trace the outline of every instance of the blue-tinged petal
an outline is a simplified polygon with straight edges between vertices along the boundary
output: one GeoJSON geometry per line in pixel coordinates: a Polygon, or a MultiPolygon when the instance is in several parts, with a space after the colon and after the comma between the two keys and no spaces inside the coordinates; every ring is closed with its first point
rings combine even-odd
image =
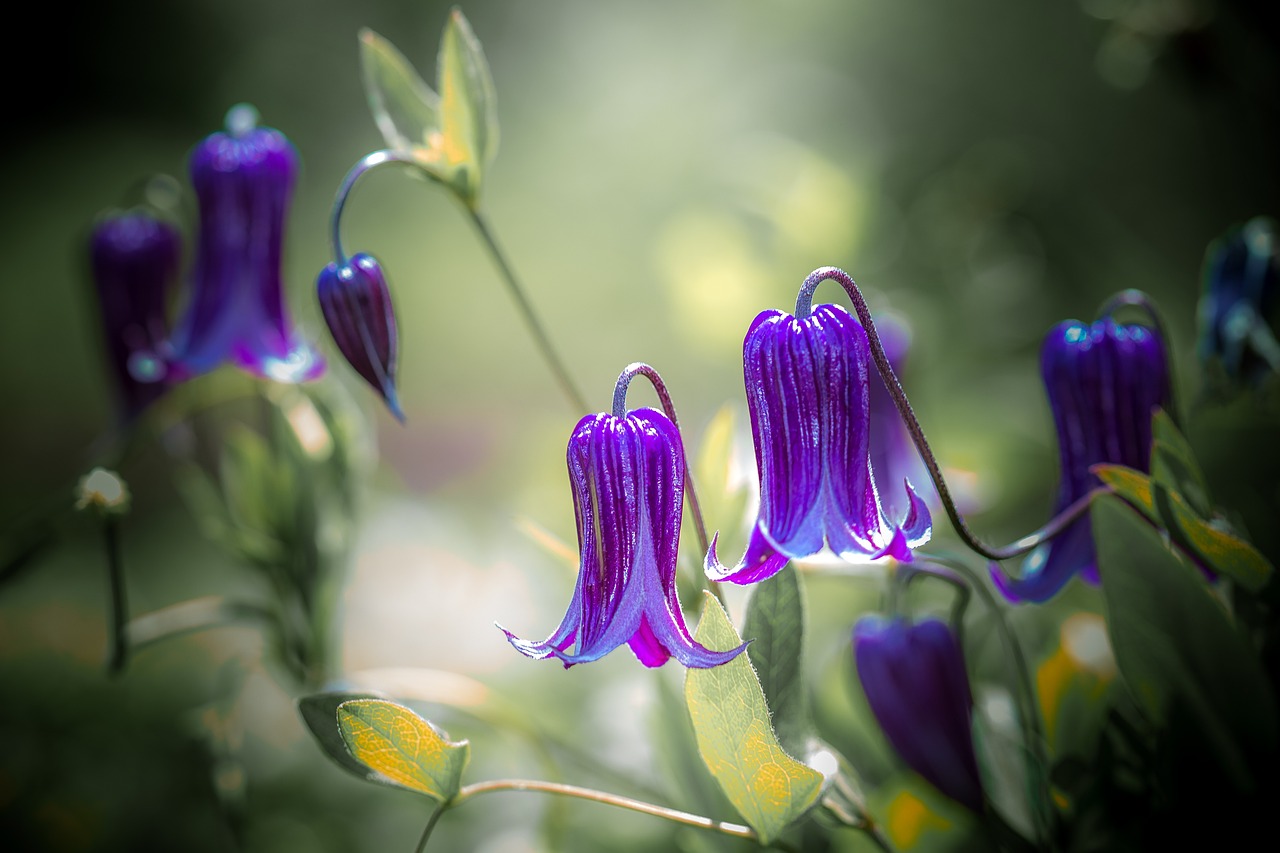
{"type": "Polygon", "coordinates": [[[1023,560],[1016,577],[1007,576],[999,564],[990,563],[990,574],[996,587],[1011,602],[1045,602],[1055,595],[1079,572],[1096,575],[1096,561],[1089,517],[1084,515],[1056,537],[1032,550],[1023,560]]]}
{"type": "Polygon", "coordinates": [[[743,558],[735,566],[726,566],[720,563],[717,553],[718,532],[713,538],[706,556],[704,567],[706,575],[713,581],[721,582],[725,581],[743,585],[759,582],[775,574],[785,566],[789,559],[785,554],[780,554],[767,539],[757,524],[753,526],[743,558]]]}

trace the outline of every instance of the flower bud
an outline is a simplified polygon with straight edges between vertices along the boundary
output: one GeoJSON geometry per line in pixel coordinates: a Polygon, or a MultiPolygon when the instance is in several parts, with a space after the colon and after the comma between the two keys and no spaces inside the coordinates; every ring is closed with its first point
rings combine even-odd
{"type": "Polygon", "coordinates": [[[394,416],[403,422],[404,416],[398,401],[395,384],[397,353],[397,325],[386,277],[377,260],[371,255],[359,253],[342,264],[330,263],[320,273],[317,280],[317,293],[322,312],[335,343],[349,364],[379,393],[394,416]]]}

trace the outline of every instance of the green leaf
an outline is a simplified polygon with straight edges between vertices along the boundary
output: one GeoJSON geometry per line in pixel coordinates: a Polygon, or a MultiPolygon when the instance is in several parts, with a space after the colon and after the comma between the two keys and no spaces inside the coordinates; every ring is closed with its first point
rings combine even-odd
{"type": "Polygon", "coordinates": [[[361,68],[367,99],[376,124],[388,147],[398,151],[434,147],[432,136],[440,133],[439,98],[421,78],[406,58],[388,41],[366,27],[359,34],[361,68]]]}
{"type": "Polygon", "coordinates": [[[799,574],[790,562],[783,570],[755,586],[748,603],[744,626],[744,635],[752,641],[747,650],[772,716],[772,723],[782,745],[792,755],[805,756],[806,742],[812,731],[808,693],[802,677],[802,660],[805,613],[799,574]]]}
{"type": "MultiPolygon", "coordinates": [[[[784,753],[771,727],[765,696],[746,655],[740,655],[727,663],[710,669],[688,669],[685,684],[686,698],[702,760],[733,804],[766,845],[778,837],[780,833],[815,802],[822,788],[823,776],[784,753]]],[[[713,651],[735,648],[741,641],[720,604],[706,592],[702,617],[694,639],[713,651]]]]}
{"type": "Polygon", "coordinates": [[[1251,756],[1267,755],[1277,743],[1276,704],[1257,655],[1195,570],[1166,548],[1158,533],[1128,507],[1114,498],[1104,498],[1092,504],[1092,521],[1113,649],[1118,666],[1136,701],[1155,722],[1165,724],[1175,703],[1196,721],[1196,727],[1238,787],[1246,791],[1252,786],[1251,756]]]}
{"type": "Polygon", "coordinates": [[[440,116],[444,164],[451,174],[450,183],[473,207],[478,198],[483,172],[496,154],[498,139],[496,96],[489,68],[481,47],[461,10],[455,7],[445,28],[438,57],[438,84],[440,88],[440,116]]]}
{"type": "Polygon", "coordinates": [[[451,800],[461,788],[461,777],[469,758],[468,741],[451,742],[423,718],[408,708],[389,701],[373,698],[360,698],[343,701],[336,709],[337,724],[345,747],[353,759],[391,783],[443,802],[451,800]]]}
{"type": "Polygon", "coordinates": [[[1140,472],[1120,465],[1095,465],[1090,470],[1121,497],[1142,513],[1150,522],[1168,530],[1171,537],[1178,545],[1218,573],[1231,579],[1250,591],[1258,592],[1270,581],[1274,568],[1268,559],[1247,542],[1219,526],[1216,520],[1206,521],[1193,510],[1181,495],[1140,472]]]}
{"type": "Polygon", "coordinates": [[[1153,440],[1151,454],[1152,479],[1178,492],[1201,518],[1209,518],[1212,514],[1213,508],[1205,478],[1195,459],[1193,451],[1168,414],[1163,409],[1157,409],[1152,420],[1153,440]]]}

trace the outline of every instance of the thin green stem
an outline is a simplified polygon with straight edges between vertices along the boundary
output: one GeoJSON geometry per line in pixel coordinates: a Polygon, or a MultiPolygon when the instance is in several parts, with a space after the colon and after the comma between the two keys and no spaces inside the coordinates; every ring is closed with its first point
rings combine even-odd
{"type": "Polygon", "coordinates": [[[111,645],[107,664],[109,675],[116,676],[122,672],[127,661],[128,647],[126,626],[128,621],[127,603],[122,556],[119,539],[118,520],[114,515],[105,514],[103,518],[104,548],[106,553],[110,591],[110,627],[111,645]]]}
{"type": "Polygon", "coordinates": [[[994,547],[986,544],[975,536],[958,510],[921,426],[883,348],[869,308],[858,286],[848,274],[836,267],[822,267],[811,273],[805,280],[797,297],[796,316],[801,319],[809,314],[813,292],[821,282],[830,279],[839,283],[848,295],[868,338],[873,360],[927,469],[950,521],[963,542],[973,551],[991,560],[1005,560],[1026,553],[1041,543],[1054,537],[1086,511],[1095,492],[1071,504],[1042,527],[1004,547],[994,547]]]}
{"type": "Polygon", "coordinates": [[[431,835],[440,818],[446,810],[447,807],[445,803],[439,803],[432,813],[415,848],[415,853],[423,853],[425,850],[431,835]]]}
{"type": "MultiPolygon", "coordinates": [[[[679,433],[679,422],[672,398],[660,375],[650,365],[640,362],[635,362],[624,368],[616,384],[612,404],[612,416],[619,419],[626,417],[626,397],[630,382],[636,375],[643,375],[652,385],[665,414],[679,433]]],[[[692,517],[701,554],[706,555],[710,549],[706,528],[696,492],[693,473],[682,443],[682,452],[685,470],[685,499],[692,517]]],[[[706,588],[724,605],[724,599],[718,583],[698,573],[706,588]]]]}
{"type": "Polygon", "coordinates": [[[535,780],[503,779],[477,783],[463,787],[449,805],[456,806],[480,794],[503,791],[532,791],[587,800],[647,814],[685,825],[719,832],[725,835],[759,841],[755,831],[746,826],[719,821],[705,817],[633,799],[591,789],[571,785],[535,780]]]}
{"type": "Polygon", "coordinates": [[[1046,749],[1046,740],[1027,660],[1023,650],[1005,616],[1005,612],[981,577],[961,561],[930,555],[928,559],[962,576],[981,599],[991,615],[1003,646],[1013,665],[1015,692],[1020,709],[1019,720],[1023,730],[1023,737],[1034,759],[1035,769],[1036,800],[1032,810],[1036,823],[1036,830],[1040,841],[1045,842],[1053,835],[1045,814],[1051,799],[1048,778],[1048,759],[1046,749]]]}
{"type": "Polygon", "coordinates": [[[467,207],[470,218],[486,246],[542,357],[552,371],[562,391],[576,409],[583,412],[590,411],[585,398],[573,381],[533,308],[517,278],[511,265],[499,245],[487,221],[479,210],[467,207]]]}

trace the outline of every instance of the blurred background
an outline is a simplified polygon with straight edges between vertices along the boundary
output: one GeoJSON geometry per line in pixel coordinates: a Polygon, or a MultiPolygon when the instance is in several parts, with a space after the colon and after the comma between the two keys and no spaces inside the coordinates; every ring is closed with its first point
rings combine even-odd
{"type": "MultiPolygon", "coordinates": [[[[1119,288],[1143,288],[1165,309],[1185,402],[1200,391],[1193,317],[1206,245],[1231,226],[1280,208],[1280,10],[1244,0],[997,0],[601,2],[494,0],[462,7],[487,54],[497,89],[502,143],[483,192],[488,217],[590,405],[605,410],[620,369],[642,359],[664,374],[692,448],[722,406],[734,412],[738,474],[754,478],[741,375],[741,335],[759,310],[791,307],[804,275],[823,264],[843,267],[865,287],[874,309],[906,319],[914,338],[903,383],[942,463],[955,471],[975,528],[990,541],[1009,541],[1044,522],[1054,501],[1058,456],[1036,364],[1042,335],[1062,318],[1092,320],[1099,303],[1119,288]]],[[[184,158],[236,102],[250,102],[303,156],[286,245],[288,296],[296,321],[330,358],[329,389],[359,407],[375,457],[341,583],[337,671],[391,684],[390,668],[428,668],[466,676],[460,681],[409,674],[401,691],[451,699],[414,705],[474,746],[470,779],[548,774],[534,741],[457,710],[492,689],[548,733],[601,757],[613,775],[560,760],[559,777],[737,820],[718,794],[668,762],[681,748],[678,666],[647,672],[625,650],[571,671],[516,655],[492,622],[534,639],[555,628],[571,593],[575,567],[547,541],[575,542],[563,452],[577,416],[556,388],[458,203],[441,189],[388,168],[365,178],[346,208],[344,246],[378,255],[391,280],[401,330],[400,395],[409,422],[398,425],[334,350],[314,300],[314,278],[326,261],[329,206],[348,167],[382,144],[363,98],[356,33],[368,26],[394,43],[430,82],[449,3],[327,0],[135,1],[24,9],[10,29],[30,50],[5,52],[9,123],[0,145],[0,255],[6,259],[0,327],[0,516],[9,532],[50,504],[69,503],[111,423],[111,399],[85,256],[88,230],[100,211],[137,202],[139,187],[157,172],[175,176],[192,211],[184,158]]],[[[273,664],[254,626],[218,628],[140,650],[122,678],[106,678],[106,576],[97,523],[77,515],[0,592],[0,847],[19,850],[411,850],[429,811],[425,800],[351,780],[316,749],[293,707],[301,688],[273,664]]],[[[141,449],[123,470],[135,503],[121,529],[131,609],[140,614],[195,596],[259,590],[260,580],[203,532],[158,449],[141,449]]],[[[475,802],[443,819],[433,850],[722,849],[717,840],[600,806],[512,794],[475,802]]],[[[872,789],[896,768],[867,718],[851,669],[848,627],[880,598],[880,571],[810,572],[810,670],[825,736],[863,766],[872,789]]],[[[1277,499],[1276,406],[1243,401],[1201,408],[1187,428],[1220,499],[1274,560],[1280,533],[1249,506],[1277,499]]],[[[1051,642],[1062,613],[1099,608],[1096,593],[1075,583],[1062,604],[1020,612],[1029,642],[1051,642]]],[[[736,550],[747,520],[709,517],[736,550]]],[[[862,849],[849,832],[834,836],[837,849],[862,849]]],[[[942,548],[955,542],[941,520],[934,533],[942,548]]],[[[833,284],[818,299],[845,301],[833,284]]],[[[653,403],[637,384],[632,405],[653,403]]]]}

